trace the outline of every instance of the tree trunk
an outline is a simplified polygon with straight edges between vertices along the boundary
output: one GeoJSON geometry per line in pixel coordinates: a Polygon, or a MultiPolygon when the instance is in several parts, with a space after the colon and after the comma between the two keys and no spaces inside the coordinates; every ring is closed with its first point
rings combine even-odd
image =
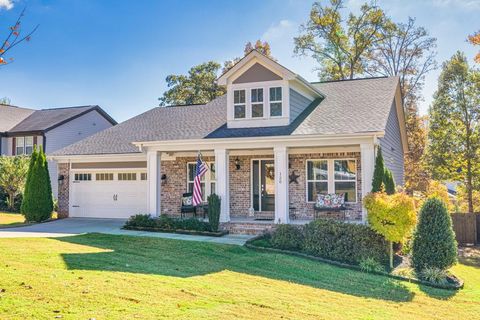
{"type": "Polygon", "coordinates": [[[473,213],[474,212],[473,203],[473,192],[472,173],[471,163],[470,158],[467,162],[467,187],[468,205],[468,209],[469,213],[473,213]]]}
{"type": "Polygon", "coordinates": [[[389,241],[390,251],[390,255],[389,260],[390,268],[392,271],[393,267],[393,242],[391,241],[389,241]]]}
{"type": "Polygon", "coordinates": [[[14,194],[10,194],[8,195],[9,199],[9,202],[8,207],[10,211],[13,211],[14,207],[14,202],[15,198],[14,194]]]}

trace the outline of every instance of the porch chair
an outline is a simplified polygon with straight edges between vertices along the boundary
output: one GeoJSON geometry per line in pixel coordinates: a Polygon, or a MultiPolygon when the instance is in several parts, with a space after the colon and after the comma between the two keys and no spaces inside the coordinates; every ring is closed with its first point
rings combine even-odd
{"type": "Polygon", "coordinates": [[[314,205],[314,217],[316,220],[319,216],[320,212],[332,213],[333,212],[341,212],[343,216],[343,220],[346,220],[346,213],[345,213],[347,209],[345,205],[345,193],[340,193],[338,194],[318,194],[317,199],[314,205]]]}
{"type": "Polygon", "coordinates": [[[184,193],[182,194],[181,205],[181,218],[184,218],[186,213],[193,213],[194,217],[196,217],[196,208],[197,207],[193,206],[193,194],[191,193],[184,193]]]}

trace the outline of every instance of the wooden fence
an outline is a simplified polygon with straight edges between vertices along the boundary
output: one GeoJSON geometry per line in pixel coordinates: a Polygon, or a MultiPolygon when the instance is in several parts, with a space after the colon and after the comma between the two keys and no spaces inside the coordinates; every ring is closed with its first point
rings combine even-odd
{"type": "Polygon", "coordinates": [[[476,244],[480,243],[480,213],[455,213],[450,216],[452,216],[453,228],[455,232],[457,241],[460,244],[476,244]]]}

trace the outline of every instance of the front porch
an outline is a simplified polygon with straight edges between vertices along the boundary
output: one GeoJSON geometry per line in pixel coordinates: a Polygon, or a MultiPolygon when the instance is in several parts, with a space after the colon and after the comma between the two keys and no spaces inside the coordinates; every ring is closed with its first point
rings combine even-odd
{"type": "MultiPolygon", "coordinates": [[[[308,145],[308,140],[297,146],[278,146],[258,148],[236,147],[232,145],[230,149],[217,146],[212,149],[205,147],[201,148],[202,158],[211,167],[202,181],[202,188],[205,198],[213,192],[221,196],[221,222],[226,225],[238,225],[253,224],[267,228],[271,225],[281,223],[304,224],[316,218],[314,204],[319,193],[346,193],[346,211],[320,213],[320,215],[352,222],[365,222],[365,213],[362,207],[362,198],[369,190],[370,186],[362,181],[371,181],[374,163],[374,147],[373,138],[358,144],[334,145],[329,141],[328,146],[308,145]]],[[[178,145],[168,151],[147,150],[148,184],[148,201],[150,214],[154,215],[165,214],[171,216],[180,216],[181,199],[183,194],[192,190],[196,157],[199,146],[188,148],[178,145]]]]}

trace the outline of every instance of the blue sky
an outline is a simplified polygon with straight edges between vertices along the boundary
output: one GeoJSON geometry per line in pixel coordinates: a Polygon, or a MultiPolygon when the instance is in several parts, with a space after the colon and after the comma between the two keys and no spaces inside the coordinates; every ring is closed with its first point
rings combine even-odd
{"type": "MultiPolygon", "coordinates": [[[[120,122],[158,105],[158,99],[166,89],[165,78],[170,73],[185,73],[191,66],[210,60],[223,61],[241,55],[245,42],[260,39],[269,41],[273,54],[280,63],[312,81],[317,80],[314,60],[293,56],[293,37],[297,35],[300,24],[306,21],[313,1],[288,0],[226,1],[164,1],[76,0],[61,1],[19,0],[13,2],[13,8],[9,9],[11,0],[0,0],[0,38],[4,35],[9,25],[23,7],[27,4],[27,13],[23,23],[25,28],[38,23],[40,27],[30,43],[19,46],[13,53],[16,62],[0,68],[0,97],[8,96],[14,105],[37,108],[98,104],[120,122]]],[[[394,21],[406,21],[408,16],[416,17],[418,25],[425,26],[433,36],[438,38],[438,61],[442,62],[452,56],[457,49],[463,50],[472,61],[476,50],[465,41],[468,34],[480,29],[480,0],[387,0],[378,0],[380,5],[394,21]]],[[[426,112],[435,88],[439,70],[428,75],[424,92],[425,100],[421,106],[421,113],[426,112]]],[[[348,7],[357,11],[363,0],[349,0],[348,7]]]]}

